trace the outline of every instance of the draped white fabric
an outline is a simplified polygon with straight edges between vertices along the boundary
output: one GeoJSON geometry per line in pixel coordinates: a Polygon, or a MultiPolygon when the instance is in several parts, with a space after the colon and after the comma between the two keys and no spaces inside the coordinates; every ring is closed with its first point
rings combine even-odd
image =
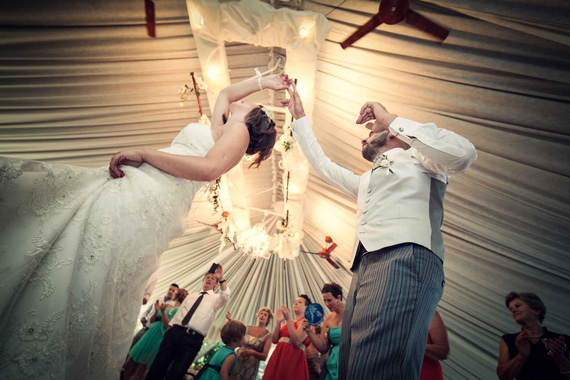
{"type": "MultiPolygon", "coordinates": [[[[555,331],[568,333],[570,324],[570,182],[568,121],[570,117],[570,8],[564,0],[494,2],[469,0],[412,1],[411,8],[452,30],[443,44],[405,24],[382,25],[344,52],[338,44],[378,11],[378,1],[304,1],[304,9],[324,13],[333,27],[319,55],[313,128],[326,153],[336,162],[361,174],[369,165],[360,156],[360,140],[367,130],[354,124],[359,107],[367,100],[380,100],[390,111],[417,121],[433,121],[472,140],[480,156],[468,172],[451,179],[445,202],[446,286],[439,310],[448,328],[452,356],[442,364],[447,379],[493,379],[500,335],[518,330],[503,303],[504,295],[512,290],[536,292],[548,307],[545,326],[555,331]]],[[[156,2],[157,39],[146,38],[142,1],[107,1],[45,2],[22,0],[0,4],[0,155],[54,161],[92,167],[106,165],[113,152],[131,147],[166,147],[183,126],[198,119],[198,103],[192,97],[180,108],[177,87],[190,82],[189,71],[202,76],[184,1],[166,0],[156,2]]],[[[322,283],[336,280],[347,290],[351,274],[345,269],[336,270],[315,255],[302,254],[294,261],[252,261],[228,249],[218,255],[219,232],[198,222],[215,223],[211,205],[201,195],[187,219],[186,234],[173,242],[162,258],[155,295],[163,294],[169,282],[176,282],[194,292],[212,261],[224,263],[232,296],[228,308],[234,316],[251,325],[257,307],[290,304],[298,293],[306,293],[317,300],[322,283]]],[[[306,251],[319,251],[327,234],[339,244],[334,257],[346,266],[353,241],[355,202],[327,185],[312,173],[307,190],[304,230],[306,251]]],[[[267,67],[269,50],[237,43],[226,46],[232,82],[254,75],[251,67],[267,67]]],[[[246,170],[247,184],[262,190],[270,188],[275,162],[267,161],[259,171],[246,170]]],[[[261,208],[271,206],[271,194],[267,193],[251,201],[261,208]]],[[[224,310],[218,314],[214,326],[222,326],[224,310]]],[[[205,97],[201,97],[207,114],[211,110],[205,97]]],[[[263,215],[251,214],[259,221],[263,215]]]]}

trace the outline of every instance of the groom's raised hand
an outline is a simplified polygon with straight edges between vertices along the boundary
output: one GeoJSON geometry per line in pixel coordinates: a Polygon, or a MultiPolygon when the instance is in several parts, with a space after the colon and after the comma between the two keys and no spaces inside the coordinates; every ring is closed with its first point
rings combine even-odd
{"type": "Polygon", "coordinates": [[[305,116],[303,105],[301,99],[294,82],[291,83],[291,88],[287,88],[290,98],[281,101],[281,105],[287,107],[292,115],[296,120],[305,116]]]}
{"type": "Polygon", "coordinates": [[[369,123],[365,126],[373,132],[381,132],[388,129],[389,125],[395,120],[397,116],[388,112],[384,106],[378,102],[366,102],[361,108],[360,113],[357,119],[356,124],[363,124],[374,119],[376,121],[373,123],[369,123]]]}

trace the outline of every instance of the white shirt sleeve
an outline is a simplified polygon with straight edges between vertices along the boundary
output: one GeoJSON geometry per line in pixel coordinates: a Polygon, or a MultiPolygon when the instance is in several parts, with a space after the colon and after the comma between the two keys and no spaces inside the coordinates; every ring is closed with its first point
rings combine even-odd
{"type": "Polygon", "coordinates": [[[453,174],[457,174],[463,172],[476,160],[477,156],[475,147],[465,138],[445,129],[437,128],[434,123],[423,124],[402,118],[398,117],[389,126],[390,132],[403,141],[409,144],[418,154],[418,158],[424,167],[432,172],[448,176],[453,174]]]}
{"type": "Polygon", "coordinates": [[[231,292],[229,287],[227,286],[226,285],[226,290],[222,291],[221,291],[218,293],[219,297],[216,310],[218,310],[224,307],[229,301],[230,296],[231,292]]]}
{"type": "Polygon", "coordinates": [[[308,118],[305,116],[291,123],[291,127],[295,138],[306,158],[314,171],[329,184],[339,189],[354,198],[357,198],[360,179],[360,177],[353,172],[331,161],[323,152],[314,135],[308,118]]]}

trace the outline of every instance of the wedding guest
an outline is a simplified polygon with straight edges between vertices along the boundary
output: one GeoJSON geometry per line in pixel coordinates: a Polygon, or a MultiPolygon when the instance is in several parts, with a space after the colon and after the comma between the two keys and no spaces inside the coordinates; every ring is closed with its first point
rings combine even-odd
{"type": "MultiPolygon", "coordinates": [[[[258,372],[260,361],[265,361],[268,355],[271,345],[271,332],[266,328],[273,317],[272,310],[266,307],[261,307],[257,313],[257,326],[247,326],[246,330],[245,339],[243,347],[239,349],[238,356],[238,363],[235,369],[231,375],[231,380],[255,380],[258,372]]],[[[228,310],[226,317],[231,321],[231,315],[228,310]]]]}
{"type": "Polygon", "coordinates": [[[189,294],[179,308],[170,323],[171,328],[166,333],[153,363],[145,380],[162,380],[165,376],[167,380],[180,380],[184,378],[186,372],[196,356],[202,345],[203,340],[213,322],[216,312],[227,304],[229,300],[230,292],[223,275],[222,265],[218,265],[215,273],[206,273],[202,283],[202,292],[189,294]],[[217,294],[213,291],[219,282],[221,292],[217,294]]]}
{"type": "Polygon", "coordinates": [[[328,358],[326,362],[326,380],[338,380],[338,369],[339,347],[343,317],[345,306],[343,302],[343,296],[342,287],[335,282],[324,284],[321,291],[324,305],[332,312],[324,318],[322,332],[318,335],[311,330],[307,321],[303,321],[303,326],[315,348],[323,355],[328,353],[328,358]]]}
{"type": "Polygon", "coordinates": [[[243,346],[244,342],[244,337],[246,330],[246,326],[242,323],[236,320],[230,320],[223,325],[221,332],[221,337],[222,341],[225,345],[218,350],[211,359],[198,374],[195,379],[206,380],[229,380],[238,362],[237,354],[235,352],[236,348],[243,346]]]}
{"type": "Polygon", "coordinates": [[[500,380],[570,380],[570,336],[552,332],[542,326],[546,313],[546,306],[536,294],[524,292],[520,293],[512,292],[505,297],[505,303],[515,322],[521,326],[521,332],[503,335],[501,339],[497,370],[497,374],[500,380]]]}
{"type": "MultiPolygon", "coordinates": [[[[321,357],[320,353],[316,348],[312,342],[306,347],[305,351],[307,362],[310,380],[319,380],[321,372],[321,357]]],[[[309,326],[309,328],[304,328],[305,332],[311,331],[314,335],[319,336],[322,330],[321,326],[317,325],[309,326]]],[[[303,326],[308,322],[303,320],[303,326]]]]}
{"type": "Polygon", "coordinates": [[[277,345],[266,367],[263,378],[265,380],[309,380],[308,366],[305,354],[305,348],[310,344],[310,340],[303,328],[304,314],[307,307],[311,302],[308,296],[303,294],[297,297],[293,305],[293,311],[295,318],[292,318],[290,309],[283,305],[276,311],[276,325],[272,334],[272,342],[277,344],[277,345]],[[281,327],[283,321],[287,323],[281,327]]]}
{"type": "MultiPolygon", "coordinates": [[[[154,305],[157,301],[160,304],[166,303],[167,304],[174,304],[173,300],[179,288],[178,284],[172,283],[169,287],[166,294],[162,297],[158,299],[145,310],[141,316],[140,321],[143,326],[134,336],[131,344],[131,348],[141,339],[143,335],[147,332],[151,325],[150,318],[154,312],[154,305]]],[[[145,303],[143,298],[143,300],[143,306],[145,303]]]]}
{"type": "Polygon", "coordinates": [[[124,377],[125,380],[141,380],[148,369],[152,364],[165,334],[170,327],[169,322],[177,312],[181,304],[189,293],[184,289],[179,289],[174,298],[174,304],[159,303],[157,299],[154,306],[155,311],[150,318],[151,326],[148,331],[134,347],[129,351],[129,357],[125,366],[124,377]]]}
{"type": "Polygon", "coordinates": [[[427,343],[420,375],[420,380],[444,380],[443,372],[440,361],[447,359],[449,354],[449,345],[446,328],[442,319],[438,312],[436,311],[429,328],[427,343]]]}

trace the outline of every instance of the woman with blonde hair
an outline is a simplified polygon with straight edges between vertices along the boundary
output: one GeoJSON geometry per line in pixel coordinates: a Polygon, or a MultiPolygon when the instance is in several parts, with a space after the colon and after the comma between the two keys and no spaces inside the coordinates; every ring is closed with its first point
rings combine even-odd
{"type": "MultiPolygon", "coordinates": [[[[258,372],[260,361],[265,361],[268,355],[271,345],[270,332],[267,328],[273,317],[272,310],[267,307],[261,307],[256,314],[257,316],[257,326],[247,326],[245,337],[245,344],[239,350],[238,363],[234,371],[231,376],[231,380],[255,380],[258,372]]],[[[225,316],[231,321],[231,316],[229,312],[225,316]]]]}

